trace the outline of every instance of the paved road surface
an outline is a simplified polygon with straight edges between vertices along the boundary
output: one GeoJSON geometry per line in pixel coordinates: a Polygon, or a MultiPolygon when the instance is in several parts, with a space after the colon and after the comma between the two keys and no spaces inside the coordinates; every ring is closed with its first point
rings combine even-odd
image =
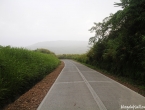
{"type": "MultiPolygon", "coordinates": [[[[145,97],[142,96],[122,85],[92,69],[89,68],[79,63],[75,62],[71,60],[63,60],[65,64],[65,66],[61,73],[53,85],[48,93],[39,106],[37,110],[127,110],[128,109],[123,108],[121,109],[121,105],[128,106],[132,105],[139,106],[141,106],[140,105],[145,107],[145,97]]],[[[143,109],[138,109],[140,108],[134,110],[145,110],[145,108],[143,109]]],[[[133,110],[134,109],[130,109],[128,110],[133,110]]]]}

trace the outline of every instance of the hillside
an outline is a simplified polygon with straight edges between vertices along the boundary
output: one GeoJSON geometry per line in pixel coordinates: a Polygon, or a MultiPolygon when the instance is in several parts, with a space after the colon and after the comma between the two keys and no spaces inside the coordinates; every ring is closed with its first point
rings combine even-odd
{"type": "Polygon", "coordinates": [[[56,54],[81,54],[86,53],[86,50],[87,52],[89,48],[88,41],[47,41],[43,42],[39,42],[37,43],[26,47],[27,49],[34,50],[38,48],[43,48],[48,49],[56,54]]]}

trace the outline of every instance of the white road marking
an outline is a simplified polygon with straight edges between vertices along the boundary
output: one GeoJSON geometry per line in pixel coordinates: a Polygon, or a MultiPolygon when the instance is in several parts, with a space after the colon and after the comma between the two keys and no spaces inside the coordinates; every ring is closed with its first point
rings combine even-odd
{"type": "Polygon", "coordinates": [[[101,110],[107,110],[105,106],[98,96],[89,83],[86,79],[81,72],[74,63],[72,63],[76,68],[83,79],[88,88],[91,93],[93,97],[100,109],[101,110]]]}

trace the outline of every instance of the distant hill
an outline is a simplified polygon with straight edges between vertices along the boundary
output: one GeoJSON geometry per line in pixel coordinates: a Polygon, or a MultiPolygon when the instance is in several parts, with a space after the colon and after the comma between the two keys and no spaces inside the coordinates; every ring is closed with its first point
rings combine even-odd
{"type": "Polygon", "coordinates": [[[81,54],[85,53],[89,50],[89,46],[87,41],[46,41],[44,42],[40,42],[26,47],[27,49],[34,50],[38,48],[44,48],[49,50],[55,53],[56,54],[81,54]]]}

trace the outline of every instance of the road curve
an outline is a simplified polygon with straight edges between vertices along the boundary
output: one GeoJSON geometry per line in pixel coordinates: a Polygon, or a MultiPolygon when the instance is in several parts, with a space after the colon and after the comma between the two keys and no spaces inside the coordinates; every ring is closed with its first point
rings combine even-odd
{"type": "Polygon", "coordinates": [[[71,60],[63,60],[65,64],[65,66],[61,72],[57,79],[43,100],[37,109],[38,110],[127,110],[127,106],[131,108],[128,110],[132,110],[134,109],[130,107],[134,107],[135,110],[145,110],[145,97],[142,96],[126,87],[111,79],[94,70],[87,67],[81,64],[71,60]]]}

